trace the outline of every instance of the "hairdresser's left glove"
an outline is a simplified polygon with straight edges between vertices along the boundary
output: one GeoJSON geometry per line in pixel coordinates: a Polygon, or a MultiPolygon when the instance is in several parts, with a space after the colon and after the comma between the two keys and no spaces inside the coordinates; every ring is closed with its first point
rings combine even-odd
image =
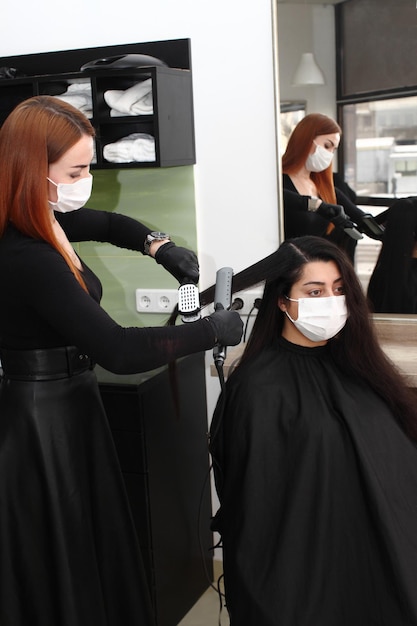
{"type": "Polygon", "coordinates": [[[343,230],[347,235],[356,240],[363,239],[362,234],[357,229],[355,225],[346,214],[342,205],[335,205],[323,202],[322,202],[316,212],[327,219],[337,227],[343,230]]]}
{"type": "Polygon", "coordinates": [[[161,246],[156,252],[155,257],[156,262],[161,265],[181,283],[189,281],[196,285],[199,280],[199,264],[196,254],[192,251],[182,247],[176,246],[174,242],[170,241],[161,246]]]}

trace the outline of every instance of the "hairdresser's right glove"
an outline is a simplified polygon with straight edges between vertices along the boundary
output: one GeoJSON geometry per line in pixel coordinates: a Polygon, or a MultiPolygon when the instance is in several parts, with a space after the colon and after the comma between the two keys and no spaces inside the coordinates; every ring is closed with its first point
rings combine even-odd
{"type": "Polygon", "coordinates": [[[181,283],[189,281],[196,285],[199,280],[199,264],[196,254],[192,251],[182,247],[176,246],[174,242],[170,241],[161,246],[156,252],[155,257],[156,262],[161,265],[181,283]]]}
{"type": "Polygon", "coordinates": [[[215,343],[224,346],[233,346],[239,344],[243,333],[243,322],[238,312],[236,311],[230,311],[223,309],[218,309],[212,314],[204,318],[212,325],[215,336],[215,343]]]}
{"type": "Polygon", "coordinates": [[[355,226],[355,225],[345,213],[343,206],[322,202],[316,211],[316,213],[327,219],[337,227],[345,231],[350,236],[355,239],[361,239],[362,236],[355,226]]]}

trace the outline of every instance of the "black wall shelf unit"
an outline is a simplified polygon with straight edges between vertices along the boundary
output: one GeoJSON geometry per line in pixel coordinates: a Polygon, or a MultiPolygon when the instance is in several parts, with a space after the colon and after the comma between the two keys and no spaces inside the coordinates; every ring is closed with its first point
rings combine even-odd
{"type": "Polygon", "coordinates": [[[17,77],[0,79],[0,125],[17,104],[34,95],[66,96],[69,87],[80,85],[86,88],[91,98],[91,109],[87,114],[96,130],[96,158],[91,168],[112,169],[190,165],[196,163],[195,150],[194,124],[190,44],[188,39],[73,50],[0,58],[0,67],[17,68],[17,77]],[[105,99],[105,91],[117,91],[122,93],[146,80],[150,81],[152,103],[151,112],[139,115],[113,114],[105,99]],[[102,59],[125,54],[144,54],[156,57],[166,64],[118,69],[92,68],[81,71],[83,65],[95,59],[102,59]],[[133,151],[122,147],[122,153],[114,160],[106,155],[106,146],[110,147],[112,153],[117,152],[114,143],[139,133],[154,137],[155,149],[153,155],[142,157],[140,146],[133,151]]]}

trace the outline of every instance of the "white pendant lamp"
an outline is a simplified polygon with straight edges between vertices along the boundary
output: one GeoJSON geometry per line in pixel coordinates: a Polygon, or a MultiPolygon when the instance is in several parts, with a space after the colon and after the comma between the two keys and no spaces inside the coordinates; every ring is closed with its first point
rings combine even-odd
{"type": "Polygon", "coordinates": [[[293,78],[293,86],[312,85],[324,85],[325,81],[324,76],[314,57],[313,53],[309,52],[307,53],[303,53],[299,64],[293,78]]]}

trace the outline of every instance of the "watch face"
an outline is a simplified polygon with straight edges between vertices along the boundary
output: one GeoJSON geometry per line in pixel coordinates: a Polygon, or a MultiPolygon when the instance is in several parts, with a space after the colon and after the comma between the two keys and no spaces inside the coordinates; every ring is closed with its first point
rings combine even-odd
{"type": "Polygon", "coordinates": [[[152,238],[159,239],[168,239],[169,237],[169,235],[163,232],[158,232],[154,231],[150,234],[152,238]]]}

